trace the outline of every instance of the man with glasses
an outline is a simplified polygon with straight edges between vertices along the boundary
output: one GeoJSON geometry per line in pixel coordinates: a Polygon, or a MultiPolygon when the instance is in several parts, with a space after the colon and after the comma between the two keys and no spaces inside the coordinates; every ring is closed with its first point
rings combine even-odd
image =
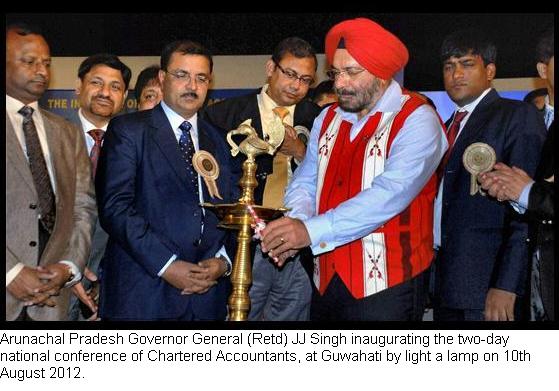
{"type": "MultiPolygon", "coordinates": [[[[258,187],[256,187],[254,197],[257,204],[272,207],[283,206],[285,189],[294,169],[304,159],[306,148],[305,141],[315,118],[320,112],[320,108],[309,100],[304,99],[315,78],[317,63],[315,52],[309,43],[298,37],[291,37],[283,40],[277,45],[265,68],[268,81],[259,91],[245,96],[225,100],[205,108],[205,117],[212,123],[224,130],[224,134],[248,119],[252,119],[252,125],[263,139],[277,114],[283,116],[286,132],[284,141],[275,156],[263,155],[256,158],[258,187]]],[[[249,292],[251,307],[248,320],[308,320],[311,295],[311,285],[310,280],[299,259],[290,261],[282,268],[277,268],[269,258],[263,257],[258,246],[254,255],[253,272],[253,284],[249,292]]],[[[237,160],[240,164],[245,157],[238,156],[237,160]]]]}
{"type": "Polygon", "coordinates": [[[391,78],[408,62],[408,50],[398,38],[373,21],[363,18],[340,22],[330,30],[325,41],[326,56],[331,68],[327,75],[333,80],[338,102],[324,110],[316,120],[312,129],[306,156],[287,189],[286,204],[291,210],[289,216],[270,222],[263,232],[262,249],[280,265],[303,248],[310,246],[316,256],[314,266],[314,289],[311,310],[311,320],[365,320],[422,320],[429,268],[432,258],[432,215],[436,184],[435,171],[447,147],[441,122],[434,110],[418,95],[405,90],[391,78]]]}
{"type": "Polygon", "coordinates": [[[208,50],[199,44],[189,41],[174,41],[163,49],[159,77],[163,90],[163,99],[155,108],[114,118],[109,124],[97,169],[96,185],[101,225],[110,236],[101,267],[100,317],[107,320],[225,320],[229,284],[227,278],[231,269],[230,255],[234,250],[225,247],[231,234],[217,228],[218,220],[214,214],[205,212],[200,206],[201,202],[231,202],[237,194],[235,174],[231,172],[230,154],[222,135],[213,127],[199,117],[197,112],[203,104],[211,81],[212,57],[208,50]],[[223,200],[215,198],[193,168],[192,160],[194,153],[202,150],[212,153],[219,165],[220,173],[216,183],[223,200]]]}

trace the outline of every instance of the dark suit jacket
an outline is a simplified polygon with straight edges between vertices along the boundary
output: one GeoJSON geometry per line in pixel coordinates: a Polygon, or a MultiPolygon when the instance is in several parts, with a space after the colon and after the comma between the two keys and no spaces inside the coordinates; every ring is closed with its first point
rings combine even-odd
{"type": "Polygon", "coordinates": [[[469,193],[471,175],[463,168],[462,157],[465,150],[471,143],[482,142],[492,146],[496,153],[496,161],[522,168],[531,176],[535,173],[545,133],[545,124],[533,107],[522,102],[502,98],[492,89],[476,107],[454,145],[444,173],[441,228],[441,247],[438,254],[436,267],[435,294],[440,306],[459,309],[484,309],[487,292],[491,288],[497,288],[522,295],[526,283],[528,258],[527,237],[528,227],[523,217],[517,214],[509,205],[478,193],[471,197],[469,193]]]}
{"type": "Polygon", "coordinates": [[[530,230],[529,232],[530,242],[534,251],[538,250],[540,258],[540,270],[541,292],[542,300],[547,314],[551,320],[554,320],[554,293],[555,287],[554,283],[555,279],[554,236],[553,224],[554,214],[554,182],[549,182],[545,180],[554,175],[554,122],[549,129],[544,146],[542,151],[541,160],[536,172],[535,181],[530,191],[527,214],[530,219],[530,230]]]}
{"type": "MultiPolygon", "coordinates": [[[[228,131],[236,128],[247,119],[252,119],[252,125],[258,133],[261,138],[263,137],[262,126],[258,105],[257,96],[261,89],[244,96],[232,98],[219,102],[205,108],[203,112],[203,118],[207,120],[214,125],[222,129],[224,138],[228,131]]],[[[293,126],[301,125],[306,127],[310,132],[314,121],[322,109],[311,101],[303,100],[296,105],[294,113],[294,119],[293,126]]],[[[273,171],[273,157],[269,155],[260,155],[255,159],[258,166],[256,174],[257,180],[259,184],[254,193],[255,203],[262,204],[265,183],[267,175],[273,171]]],[[[236,158],[236,163],[240,166],[246,157],[240,153],[236,158]]]]}
{"type": "MultiPolygon", "coordinates": [[[[226,301],[228,293],[228,279],[223,278],[205,294],[184,295],[157,275],[173,254],[184,260],[194,263],[213,257],[227,239],[228,232],[217,228],[218,219],[208,210],[204,217],[193,185],[187,181],[185,163],[180,153],[178,144],[170,124],[159,104],[154,109],[116,117],[109,123],[97,169],[96,186],[101,226],[109,233],[109,241],[101,266],[100,317],[112,319],[153,319],[178,318],[192,311],[195,319],[224,319],[226,315],[226,301]],[[200,241],[200,228],[203,221],[204,231],[200,241]]],[[[219,163],[220,175],[217,182],[223,201],[210,197],[203,183],[204,201],[216,203],[230,202],[236,195],[232,193],[237,179],[232,176],[228,149],[220,133],[206,122],[198,119],[199,149],[212,153],[219,163]]],[[[234,250],[228,249],[228,255],[233,256],[234,250]]]]}

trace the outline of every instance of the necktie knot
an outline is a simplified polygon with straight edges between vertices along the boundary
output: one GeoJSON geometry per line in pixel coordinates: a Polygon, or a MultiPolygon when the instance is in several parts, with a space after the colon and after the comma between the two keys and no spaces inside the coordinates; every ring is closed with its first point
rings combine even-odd
{"type": "Polygon", "coordinates": [[[466,116],[468,113],[468,111],[464,111],[460,112],[456,112],[453,121],[453,125],[455,126],[459,126],[462,121],[466,116]],[[457,125],[454,125],[455,124],[457,125]]]}
{"type": "Polygon", "coordinates": [[[24,106],[17,112],[20,114],[27,120],[31,119],[34,110],[32,107],[28,106],[24,106]]]}
{"type": "Polygon", "coordinates": [[[104,130],[100,129],[92,129],[88,131],[88,134],[92,137],[95,142],[95,144],[101,144],[102,141],[104,136],[104,130]]]}
{"type": "Polygon", "coordinates": [[[183,133],[184,135],[188,135],[189,131],[192,129],[192,125],[188,121],[184,121],[179,127],[183,133]]]}
{"type": "Polygon", "coordinates": [[[283,122],[285,118],[289,113],[289,110],[285,107],[277,106],[279,107],[276,107],[272,110],[282,121],[283,122]]]}

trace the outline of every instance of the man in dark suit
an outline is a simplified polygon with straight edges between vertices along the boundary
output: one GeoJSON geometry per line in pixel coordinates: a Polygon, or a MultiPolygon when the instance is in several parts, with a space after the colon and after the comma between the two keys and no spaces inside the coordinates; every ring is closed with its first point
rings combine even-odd
{"type": "Polygon", "coordinates": [[[164,95],[162,102],[153,109],[116,117],[109,124],[97,170],[96,185],[101,225],[109,235],[107,249],[101,265],[100,317],[109,320],[223,320],[226,316],[226,302],[228,294],[228,279],[224,278],[230,273],[231,265],[225,245],[229,233],[217,228],[218,220],[214,214],[203,210],[199,205],[201,201],[216,202],[231,202],[236,178],[231,170],[228,150],[221,134],[196,114],[205,100],[210,81],[213,63],[210,52],[199,44],[189,41],[174,41],[162,49],[160,77],[164,95]],[[193,167],[192,160],[195,150],[212,153],[220,169],[217,186],[223,201],[216,198],[216,194],[209,191],[193,167]]]}
{"type": "MultiPolygon", "coordinates": [[[[256,174],[258,185],[255,190],[254,197],[257,204],[272,207],[283,206],[285,187],[298,163],[303,160],[306,150],[306,143],[315,118],[320,112],[320,108],[309,100],[304,99],[315,77],[317,65],[315,52],[308,42],[296,37],[283,39],[276,47],[271,58],[266,64],[266,71],[268,82],[261,90],[245,96],[229,99],[207,107],[204,112],[204,118],[224,130],[224,134],[248,119],[252,119],[252,124],[261,138],[265,138],[269,126],[278,108],[286,109],[286,115],[283,119],[286,131],[284,142],[274,157],[263,155],[256,158],[258,166],[256,174]]],[[[312,290],[310,280],[301,262],[306,262],[298,258],[290,262],[279,270],[269,258],[263,256],[258,246],[254,253],[253,272],[253,284],[249,292],[251,307],[248,320],[308,320],[312,290]]],[[[237,162],[241,163],[245,156],[237,156],[237,162]]]]}
{"type": "Polygon", "coordinates": [[[525,103],[501,98],[491,86],[496,70],[496,47],[477,31],[468,30],[454,33],[445,38],[441,50],[441,56],[445,89],[457,107],[456,112],[447,123],[449,143],[448,157],[443,158],[443,165],[440,170],[442,180],[435,203],[435,222],[434,226],[435,246],[438,250],[435,266],[435,304],[434,319],[440,321],[455,320],[514,320],[517,297],[522,296],[528,275],[527,259],[527,226],[512,209],[479,192],[470,196],[471,175],[465,168],[462,161],[465,149],[473,143],[485,143],[494,149],[497,160],[522,168],[532,176],[535,171],[544,137],[545,127],[535,108],[525,103]]]}
{"type": "MultiPolygon", "coordinates": [[[[537,170],[533,180],[524,170],[517,167],[510,167],[502,163],[496,164],[493,171],[482,175],[480,179],[482,187],[488,191],[490,195],[502,202],[508,201],[518,213],[525,213],[530,222],[529,241],[533,255],[531,279],[531,301],[530,310],[531,320],[554,320],[555,263],[554,252],[554,232],[553,228],[554,208],[554,122],[551,114],[551,120],[537,170]]],[[[540,40],[537,46],[537,67],[540,77],[547,81],[550,107],[545,111],[553,113],[554,91],[554,36],[552,28],[540,40]]]]}

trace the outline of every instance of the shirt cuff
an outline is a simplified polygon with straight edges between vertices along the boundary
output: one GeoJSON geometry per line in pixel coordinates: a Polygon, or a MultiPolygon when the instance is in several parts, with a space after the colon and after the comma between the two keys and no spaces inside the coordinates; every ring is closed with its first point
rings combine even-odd
{"type": "Polygon", "coordinates": [[[73,278],[67,282],[66,283],[63,287],[66,288],[70,287],[78,283],[82,278],[82,274],[79,269],[73,262],[65,260],[61,260],[63,261],[59,261],[59,263],[66,265],[70,268],[73,278]]]}
{"type": "Polygon", "coordinates": [[[524,207],[522,208],[526,209],[528,208],[529,198],[529,194],[534,183],[534,181],[532,181],[524,187],[520,195],[518,202],[519,206],[524,207]]]}
{"type": "Polygon", "coordinates": [[[321,214],[313,217],[303,222],[309,235],[311,242],[311,249],[314,255],[318,255],[335,249],[336,245],[333,240],[329,240],[330,224],[327,214],[321,214]]]}
{"type": "Polygon", "coordinates": [[[12,282],[19,273],[25,266],[23,263],[18,263],[6,273],[6,287],[12,282]]]}
{"type": "Polygon", "coordinates": [[[158,273],[157,275],[160,277],[163,275],[166,270],[174,260],[175,260],[179,257],[177,255],[173,255],[167,262],[163,267],[158,273]]]}
{"type": "Polygon", "coordinates": [[[223,275],[226,277],[230,275],[232,270],[232,263],[228,255],[224,246],[222,246],[215,256],[216,258],[220,258],[220,257],[224,259],[228,266],[227,267],[227,272],[223,275]]]}

